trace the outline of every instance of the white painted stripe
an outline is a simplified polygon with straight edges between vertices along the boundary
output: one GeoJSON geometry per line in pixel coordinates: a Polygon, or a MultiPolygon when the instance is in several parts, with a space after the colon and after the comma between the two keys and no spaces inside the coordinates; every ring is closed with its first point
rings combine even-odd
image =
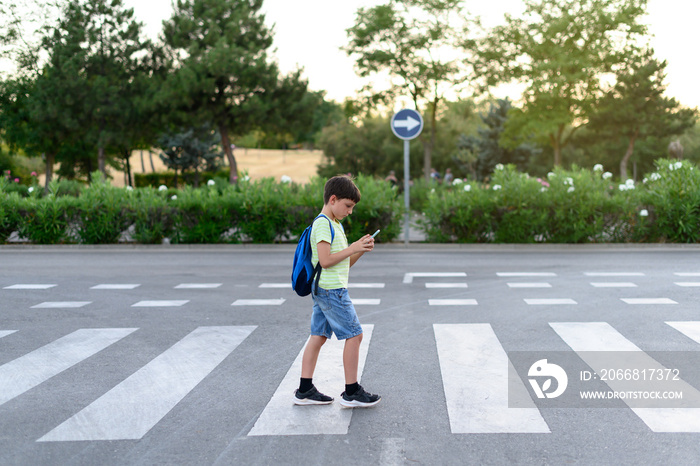
{"type": "Polygon", "coordinates": [[[654,305],[659,304],[678,304],[677,302],[668,298],[619,298],[624,302],[628,304],[650,304],[654,305]]]}
{"type": "Polygon", "coordinates": [[[349,283],[347,288],[365,288],[376,289],[385,288],[385,283],[349,283]]]}
{"type": "Polygon", "coordinates": [[[468,284],[466,283],[443,283],[437,282],[439,283],[427,283],[425,284],[426,288],[432,288],[430,289],[441,288],[468,288],[468,284]]]}
{"type": "Polygon", "coordinates": [[[440,277],[444,278],[453,277],[465,277],[468,275],[463,272],[420,272],[416,273],[407,273],[404,275],[403,284],[409,284],[413,282],[414,278],[418,277],[429,278],[435,278],[440,277]]]}
{"type": "Polygon", "coordinates": [[[173,288],[176,289],[212,289],[217,288],[223,285],[220,283],[184,283],[178,285],[173,288]]]}
{"type": "Polygon", "coordinates": [[[42,302],[42,303],[35,305],[30,308],[35,309],[50,309],[71,308],[80,308],[92,303],[90,302],[42,302]]]}
{"type": "Polygon", "coordinates": [[[100,284],[90,288],[90,289],[101,290],[115,290],[130,289],[134,289],[140,286],[140,284],[100,284]]]}
{"type": "Polygon", "coordinates": [[[700,344],[700,321],[676,321],[674,322],[666,322],[666,324],[674,328],[696,342],[700,344]]]}
{"type": "Polygon", "coordinates": [[[636,283],[628,282],[593,282],[589,283],[594,287],[605,288],[620,288],[633,287],[637,287],[636,283]]]}
{"type": "Polygon", "coordinates": [[[548,277],[557,276],[557,273],[547,272],[497,272],[497,276],[502,277],[548,277]]]}
{"type": "MultiPolygon", "coordinates": [[[[564,323],[549,323],[555,332],[596,372],[613,367],[622,368],[643,368],[651,370],[666,370],[664,366],[644,352],[605,322],[568,322],[564,323]],[[616,362],[610,352],[625,352],[621,357],[621,361],[616,362]],[[633,358],[632,353],[639,355],[633,358]]],[[[630,408],[653,432],[700,432],[700,408],[668,407],[666,408],[630,408]]],[[[683,392],[683,404],[697,407],[700,402],[700,392],[690,385],[682,381],[674,382],[673,389],[683,392]]],[[[630,389],[629,381],[610,379],[604,382],[614,391],[625,391],[630,389]]],[[[662,381],[660,385],[652,386],[651,390],[661,390],[668,389],[667,381],[665,388],[662,381]]],[[[626,404],[630,407],[630,400],[622,399],[626,404]]],[[[649,388],[645,382],[644,389],[649,388]]]]}
{"type": "Polygon", "coordinates": [[[104,395],[38,440],[43,441],[67,441],[140,439],[213,370],[254,330],[255,326],[223,327],[199,327],[104,395]]]}
{"type": "Polygon", "coordinates": [[[567,298],[555,298],[551,299],[539,298],[534,298],[530,299],[526,298],[523,300],[529,305],[574,305],[578,303],[575,300],[567,298]]]}
{"type": "Polygon", "coordinates": [[[239,299],[232,303],[232,306],[252,306],[275,305],[282,305],[285,301],[284,297],[277,299],[239,299]]]}
{"type": "Polygon", "coordinates": [[[466,305],[476,305],[478,304],[476,299],[429,299],[429,306],[445,306],[466,305]]]}
{"type": "Polygon", "coordinates": [[[283,288],[292,289],[292,287],[291,283],[263,283],[258,287],[261,288],[283,288]]]}
{"type": "Polygon", "coordinates": [[[700,282],[675,282],[675,283],[677,286],[686,287],[700,287],[700,282]]]}
{"type": "Polygon", "coordinates": [[[515,373],[505,351],[489,324],[433,324],[450,425],[452,433],[550,433],[549,428],[531,399],[521,380],[509,380],[509,367],[515,373]],[[508,398],[510,387],[512,397],[517,397],[519,406],[528,406],[523,408],[509,408],[508,398]]]}
{"type": "Polygon", "coordinates": [[[140,301],[132,305],[131,307],[179,307],[189,302],[189,300],[146,300],[144,301],[140,301]]]}
{"type": "Polygon", "coordinates": [[[690,277],[700,277],[700,272],[677,272],[673,274],[677,276],[690,277]]]}
{"type": "Polygon", "coordinates": [[[363,299],[351,298],[353,305],[378,305],[381,303],[381,299],[363,299]]]}
{"type": "Polygon", "coordinates": [[[0,338],[7,336],[18,331],[14,330],[0,330],[0,338]]]}
{"type": "Polygon", "coordinates": [[[81,329],[76,331],[19,358],[0,366],[0,405],[16,397],[93,355],[137,330],[136,328],[103,328],[99,329],[81,329]]]}
{"type": "Polygon", "coordinates": [[[549,283],[543,282],[535,282],[531,283],[507,283],[507,285],[511,288],[550,288],[553,286],[549,283]]]}
{"type": "Polygon", "coordinates": [[[15,284],[17,285],[13,285],[2,288],[5,289],[18,289],[22,290],[35,289],[47,289],[52,288],[58,286],[55,284],[15,284]]]}
{"type": "Polygon", "coordinates": [[[645,274],[641,272],[584,272],[584,275],[589,276],[611,277],[632,276],[644,276],[645,274]]]}
{"type": "MultiPolygon", "coordinates": [[[[330,405],[308,406],[293,406],[294,391],[298,388],[304,349],[303,347],[289,370],[251,430],[247,436],[278,435],[347,435],[353,409],[342,409],[337,400],[330,405]]],[[[334,397],[343,390],[345,382],[342,362],[344,342],[333,339],[326,342],[320,352],[314,374],[314,385],[322,392],[334,397]]],[[[364,335],[360,351],[358,369],[358,380],[361,378],[373,331],[373,324],[362,325],[364,335]]]]}

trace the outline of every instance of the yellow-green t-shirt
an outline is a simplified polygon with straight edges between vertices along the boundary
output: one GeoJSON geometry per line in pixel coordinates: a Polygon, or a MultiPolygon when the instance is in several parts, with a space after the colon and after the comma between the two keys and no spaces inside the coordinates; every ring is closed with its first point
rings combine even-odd
{"type": "MultiPolygon", "coordinates": [[[[312,250],[312,263],[314,268],[318,262],[318,256],[317,243],[324,241],[331,245],[330,250],[331,254],[341,251],[348,247],[347,239],[341,223],[336,220],[330,222],[333,224],[334,236],[332,242],[330,227],[328,217],[321,216],[314,221],[310,238],[312,250]]],[[[322,269],[319,283],[319,287],[327,290],[332,289],[347,288],[348,282],[350,263],[350,257],[331,267],[326,269],[322,269]]]]}

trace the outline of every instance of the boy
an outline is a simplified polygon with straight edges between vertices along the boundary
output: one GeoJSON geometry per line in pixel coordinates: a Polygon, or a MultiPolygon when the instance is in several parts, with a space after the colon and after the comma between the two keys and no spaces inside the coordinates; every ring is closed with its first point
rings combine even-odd
{"type": "Polygon", "coordinates": [[[377,404],[382,397],[366,392],[358,383],[358,372],[359,350],[363,333],[356,312],[347,292],[349,269],[365,252],[373,250],[375,240],[368,234],[349,246],[340,220],[351,214],[354,207],[360,200],[360,191],[348,176],[337,176],[328,180],[324,189],[324,206],[321,213],[327,218],[320,217],[313,222],[311,240],[313,255],[312,262],[315,267],[319,261],[322,267],[317,292],[315,285],[312,289],[313,309],[311,320],[311,336],[303,354],[300,386],[294,396],[294,403],[298,405],[329,404],[333,402],[333,398],[319,392],[311,382],[320,350],[325,341],[334,333],[339,340],[345,340],[343,359],[346,387],[340,398],[341,405],[345,407],[369,407],[377,404]],[[334,236],[332,240],[328,218],[333,226],[334,236]]]}

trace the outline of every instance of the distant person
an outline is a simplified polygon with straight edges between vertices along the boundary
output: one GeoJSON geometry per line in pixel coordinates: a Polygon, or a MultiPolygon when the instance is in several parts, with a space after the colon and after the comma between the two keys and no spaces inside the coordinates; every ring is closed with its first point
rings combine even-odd
{"type": "Polygon", "coordinates": [[[311,381],[322,345],[335,333],[337,340],[345,340],[343,359],[345,378],[345,390],[340,396],[340,404],[345,407],[372,407],[382,400],[380,396],[366,392],[358,382],[359,348],[364,334],[347,289],[350,268],[366,252],[374,250],[374,238],[367,234],[349,246],[340,220],[350,215],[361,197],[360,191],[349,176],[336,176],[327,181],[324,188],[324,205],[320,216],[313,222],[310,240],[313,252],[312,265],[321,264],[323,270],[312,288],[313,308],[311,319],[311,335],[303,353],[300,385],[294,396],[294,403],[298,405],[331,404],[335,399],[318,391],[311,381]],[[332,237],[331,228],[335,231],[332,237]]]}
{"type": "Polygon", "coordinates": [[[430,176],[431,180],[432,180],[439,183],[441,178],[440,173],[434,168],[432,168],[431,171],[430,176]]]}
{"type": "Polygon", "coordinates": [[[391,170],[385,180],[386,181],[390,183],[392,187],[396,186],[398,184],[398,180],[395,175],[395,171],[393,170],[391,170]]]}
{"type": "Polygon", "coordinates": [[[453,181],[454,177],[452,173],[450,168],[447,168],[443,179],[443,183],[447,185],[451,185],[453,181]]]}

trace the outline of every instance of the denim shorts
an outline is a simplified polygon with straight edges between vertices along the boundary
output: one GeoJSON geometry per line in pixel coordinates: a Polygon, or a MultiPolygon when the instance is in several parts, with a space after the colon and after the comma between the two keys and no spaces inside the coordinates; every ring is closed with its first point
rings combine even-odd
{"type": "Polygon", "coordinates": [[[359,320],[352,302],[345,288],[327,290],[318,287],[318,294],[312,293],[314,305],[311,320],[311,335],[322,336],[330,339],[334,332],[337,339],[342,340],[354,337],[363,333],[359,320]]]}

